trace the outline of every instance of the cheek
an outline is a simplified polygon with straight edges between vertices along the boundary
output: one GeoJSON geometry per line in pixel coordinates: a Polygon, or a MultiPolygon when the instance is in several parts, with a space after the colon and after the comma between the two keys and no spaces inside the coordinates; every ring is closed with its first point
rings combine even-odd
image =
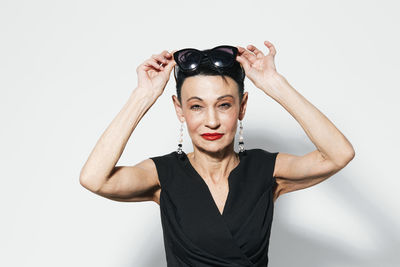
{"type": "Polygon", "coordinates": [[[237,129],[237,124],[236,120],[232,120],[229,124],[229,126],[228,126],[230,131],[233,133],[235,133],[237,129]]]}
{"type": "Polygon", "coordinates": [[[224,121],[225,127],[229,128],[230,129],[236,129],[237,125],[238,122],[236,121],[238,120],[237,117],[236,113],[231,113],[233,114],[226,114],[226,116],[224,116],[224,121]]]}
{"type": "Polygon", "coordinates": [[[193,116],[187,115],[186,118],[186,123],[188,131],[192,132],[194,131],[201,126],[202,126],[202,120],[200,116],[193,116]]]}

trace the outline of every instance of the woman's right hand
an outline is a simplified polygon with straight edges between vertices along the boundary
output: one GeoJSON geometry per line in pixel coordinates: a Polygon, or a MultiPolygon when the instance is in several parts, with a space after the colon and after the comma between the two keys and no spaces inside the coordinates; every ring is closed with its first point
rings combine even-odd
{"type": "Polygon", "coordinates": [[[159,54],[154,54],[148,59],[138,66],[136,70],[138,77],[138,87],[144,90],[150,90],[152,95],[160,96],[163,92],[169,79],[171,71],[176,63],[173,57],[173,53],[177,50],[175,50],[170,53],[166,50],[165,50],[159,54]]]}

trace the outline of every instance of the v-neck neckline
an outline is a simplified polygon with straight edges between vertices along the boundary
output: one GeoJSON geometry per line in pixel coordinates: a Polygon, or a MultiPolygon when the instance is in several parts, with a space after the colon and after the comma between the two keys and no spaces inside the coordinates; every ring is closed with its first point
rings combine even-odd
{"type": "Polygon", "coordinates": [[[218,215],[222,217],[227,213],[227,210],[229,206],[230,200],[232,197],[232,187],[233,183],[231,177],[238,170],[241,165],[243,165],[243,155],[246,154],[246,151],[238,153],[239,159],[240,160],[238,164],[230,172],[228,176],[228,192],[223,209],[222,213],[221,213],[207,184],[200,174],[197,171],[193,166],[190,161],[187,155],[184,151],[182,151],[182,155],[184,155],[184,166],[191,172],[194,177],[198,178],[205,188],[209,199],[214,207],[218,215]]]}

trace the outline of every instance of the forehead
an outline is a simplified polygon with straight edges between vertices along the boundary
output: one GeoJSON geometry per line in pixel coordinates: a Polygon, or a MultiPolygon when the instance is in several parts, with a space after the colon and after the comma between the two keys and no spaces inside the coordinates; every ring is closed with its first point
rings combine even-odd
{"type": "Polygon", "coordinates": [[[199,97],[203,99],[216,100],[220,95],[230,94],[234,96],[235,98],[238,97],[238,89],[237,84],[230,76],[225,76],[226,82],[221,76],[201,75],[197,75],[186,78],[182,86],[181,91],[181,96],[184,101],[189,98],[193,96],[199,97]]]}

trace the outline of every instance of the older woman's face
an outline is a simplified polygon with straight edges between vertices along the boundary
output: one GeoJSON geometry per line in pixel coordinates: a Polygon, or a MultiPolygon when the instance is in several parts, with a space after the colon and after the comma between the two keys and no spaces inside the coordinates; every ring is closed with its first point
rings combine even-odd
{"type": "Polygon", "coordinates": [[[188,132],[194,145],[207,151],[214,152],[220,151],[230,145],[233,141],[237,128],[237,121],[243,119],[247,100],[247,92],[245,93],[242,103],[239,103],[239,96],[237,84],[232,78],[226,76],[227,83],[223,80],[221,76],[211,76],[197,75],[185,79],[181,91],[182,106],[178,108],[176,97],[174,98],[178,116],[182,117],[186,122],[188,132]],[[206,133],[218,133],[223,134],[221,138],[214,140],[207,140],[202,135],[206,133]]]}

